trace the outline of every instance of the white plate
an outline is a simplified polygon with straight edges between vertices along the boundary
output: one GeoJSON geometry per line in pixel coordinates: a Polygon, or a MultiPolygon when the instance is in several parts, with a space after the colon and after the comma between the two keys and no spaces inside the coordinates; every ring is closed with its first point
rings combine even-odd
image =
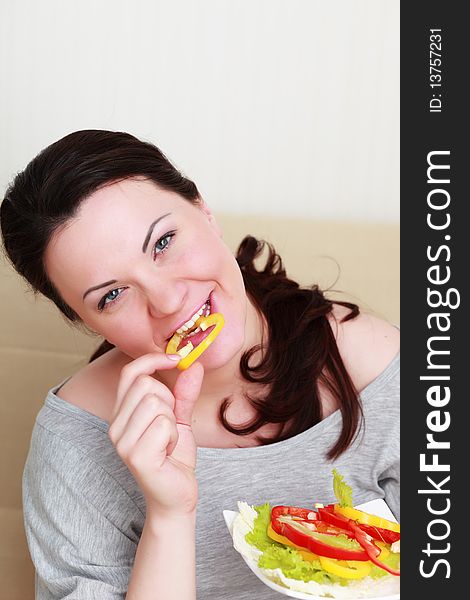
{"type": "MultiPolygon", "coordinates": [[[[267,586],[276,591],[287,596],[303,600],[325,600],[325,596],[320,596],[291,590],[278,584],[266,577],[258,567],[256,562],[241,555],[244,560],[253,573],[267,586]]],[[[394,517],[387,504],[381,499],[377,499],[357,506],[356,508],[387,519],[396,522],[394,517]]],[[[233,522],[238,513],[234,511],[224,510],[223,515],[230,534],[233,538],[233,522]]],[[[393,595],[370,597],[366,600],[399,600],[401,594],[393,594],[393,595]]],[[[351,596],[349,600],[355,600],[351,596]]]]}

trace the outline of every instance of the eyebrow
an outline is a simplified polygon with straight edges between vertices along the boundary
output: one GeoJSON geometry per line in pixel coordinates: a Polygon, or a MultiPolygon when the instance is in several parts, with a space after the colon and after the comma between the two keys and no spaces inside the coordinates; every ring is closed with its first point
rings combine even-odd
{"type": "Polygon", "coordinates": [[[172,213],[166,213],[154,221],[150,226],[142,246],[142,252],[145,253],[147,249],[150,238],[152,234],[154,228],[156,224],[160,222],[163,219],[171,214],[172,213]]]}
{"type": "Polygon", "coordinates": [[[109,281],[92,287],[87,290],[83,295],[83,300],[85,299],[88,294],[101,288],[117,283],[117,280],[111,280],[109,281]]]}
{"type": "MultiPolygon", "coordinates": [[[[155,220],[150,226],[147,233],[142,246],[142,251],[144,255],[147,250],[148,245],[155,226],[163,219],[172,213],[166,213],[155,220]]],[[[83,301],[89,293],[116,283],[117,283],[117,280],[112,280],[99,284],[88,289],[83,295],[83,301]]]]}

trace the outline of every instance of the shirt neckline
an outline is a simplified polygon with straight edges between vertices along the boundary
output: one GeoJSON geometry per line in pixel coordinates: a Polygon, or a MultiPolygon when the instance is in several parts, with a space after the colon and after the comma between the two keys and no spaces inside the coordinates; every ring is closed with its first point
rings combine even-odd
{"type": "MultiPolygon", "coordinates": [[[[320,435],[336,425],[341,420],[341,413],[338,408],[326,418],[303,432],[285,440],[262,446],[218,448],[202,447],[197,448],[198,456],[216,457],[222,454],[225,458],[238,457],[242,454],[247,457],[253,455],[261,456],[268,453],[271,455],[285,452],[286,448],[293,448],[303,443],[311,434],[320,435]]],[[[51,409],[79,420],[84,421],[107,434],[110,425],[104,420],[90,412],[64,400],[55,393],[71,378],[69,377],[49,390],[44,405],[51,409]]],[[[363,407],[377,391],[393,378],[399,368],[400,350],[383,371],[369,384],[363,389],[359,396],[363,407]]]]}

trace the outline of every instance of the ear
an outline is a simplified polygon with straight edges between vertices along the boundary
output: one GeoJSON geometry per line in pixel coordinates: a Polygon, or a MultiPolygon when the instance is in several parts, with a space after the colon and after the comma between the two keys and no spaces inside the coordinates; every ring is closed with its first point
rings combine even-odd
{"type": "Polygon", "coordinates": [[[222,238],[222,231],[219,226],[215,218],[206,202],[200,197],[198,201],[198,205],[200,209],[206,216],[210,224],[215,230],[218,235],[222,238]]]}

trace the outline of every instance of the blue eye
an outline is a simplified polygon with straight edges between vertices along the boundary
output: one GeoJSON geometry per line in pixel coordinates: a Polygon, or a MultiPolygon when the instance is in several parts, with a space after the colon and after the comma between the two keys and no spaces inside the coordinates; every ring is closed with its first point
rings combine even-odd
{"type": "Polygon", "coordinates": [[[127,289],[123,287],[121,288],[117,288],[110,291],[104,296],[101,299],[98,305],[98,310],[102,311],[112,304],[116,302],[116,301],[120,296],[122,290],[127,289]]]}
{"type": "MultiPolygon", "coordinates": [[[[125,287],[121,287],[109,291],[106,295],[102,297],[98,305],[98,309],[100,312],[106,309],[120,300],[123,290],[128,289],[125,287]]],[[[161,255],[167,250],[171,243],[171,239],[175,236],[176,231],[170,231],[160,238],[158,239],[153,248],[153,259],[156,260],[157,256],[161,255]]]]}
{"type": "Polygon", "coordinates": [[[158,239],[154,246],[153,250],[153,254],[154,260],[158,254],[159,255],[163,254],[168,248],[171,242],[171,240],[174,236],[176,232],[172,231],[165,234],[165,235],[158,239]]]}

